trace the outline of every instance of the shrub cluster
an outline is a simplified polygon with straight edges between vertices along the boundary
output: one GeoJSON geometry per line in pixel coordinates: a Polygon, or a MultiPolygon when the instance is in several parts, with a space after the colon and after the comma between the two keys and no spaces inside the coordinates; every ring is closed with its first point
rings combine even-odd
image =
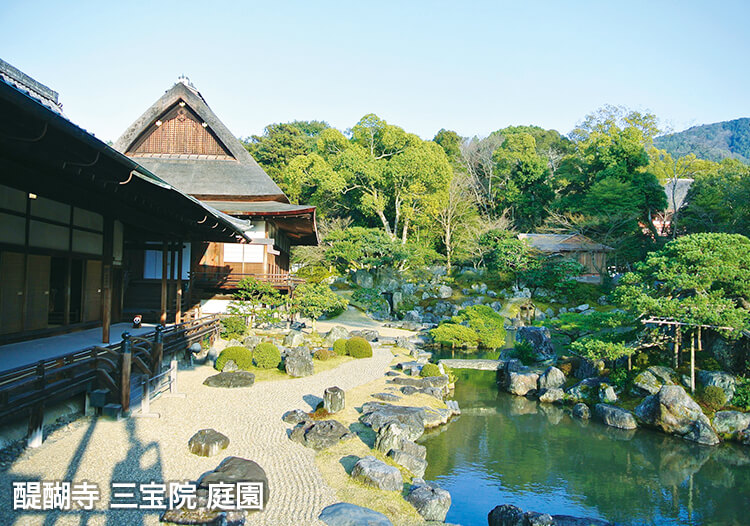
{"type": "Polygon", "coordinates": [[[325,361],[333,358],[337,356],[337,353],[329,349],[320,349],[314,352],[314,358],[321,361],[325,361]]]}
{"type": "Polygon", "coordinates": [[[739,377],[736,386],[735,393],[731,401],[732,405],[733,405],[744,410],[750,410],[750,378],[745,378],[739,377]]]}
{"type": "Polygon", "coordinates": [[[367,358],[372,356],[372,347],[368,341],[361,337],[351,337],[346,344],[346,350],[347,354],[355,358],[367,358]]]}
{"type": "Polygon", "coordinates": [[[225,317],[220,320],[222,338],[228,339],[244,335],[246,331],[246,324],[244,318],[239,316],[232,316],[228,317],[225,317]]]}
{"type": "Polygon", "coordinates": [[[341,338],[336,340],[333,344],[333,351],[338,355],[343,356],[347,354],[346,346],[348,341],[344,338],[341,338]]]}
{"type": "Polygon", "coordinates": [[[514,345],[514,356],[518,359],[525,365],[530,365],[536,361],[536,353],[531,343],[526,340],[516,341],[514,345]]]}
{"type": "Polygon", "coordinates": [[[436,343],[447,346],[456,347],[480,347],[490,349],[502,348],[505,343],[505,337],[504,318],[487,305],[475,305],[462,310],[448,322],[443,323],[430,331],[431,335],[436,343]]]}
{"type": "Polygon", "coordinates": [[[277,368],[281,362],[281,355],[279,350],[273,343],[263,342],[256,346],[253,352],[253,356],[256,366],[263,369],[270,369],[277,368]]]}
{"type": "Polygon", "coordinates": [[[726,396],[723,390],[717,386],[706,386],[700,394],[699,397],[701,402],[702,402],[712,410],[717,411],[726,405],[726,396]]]}
{"type": "Polygon", "coordinates": [[[438,365],[431,363],[426,363],[422,368],[420,372],[420,377],[430,377],[441,376],[442,374],[440,370],[438,365]]]}
{"type": "Polygon", "coordinates": [[[479,343],[479,338],[476,332],[468,327],[453,323],[441,323],[438,327],[431,329],[430,333],[434,341],[440,345],[452,347],[475,346],[479,343]]]}
{"type": "Polygon", "coordinates": [[[214,365],[215,369],[221,371],[228,360],[232,360],[236,363],[239,369],[244,370],[248,370],[252,368],[252,361],[253,355],[251,351],[245,347],[241,346],[232,346],[224,349],[217,358],[214,365]]]}

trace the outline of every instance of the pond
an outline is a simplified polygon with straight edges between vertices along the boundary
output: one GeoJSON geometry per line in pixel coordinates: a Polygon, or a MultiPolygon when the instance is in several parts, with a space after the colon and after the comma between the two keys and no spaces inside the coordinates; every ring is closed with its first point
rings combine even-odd
{"type": "Polygon", "coordinates": [[[698,524],[740,525],[750,523],[750,448],[732,444],[704,447],[650,430],[621,431],[595,422],[583,422],[573,419],[561,408],[498,392],[494,372],[455,370],[458,380],[454,397],[462,408],[462,416],[419,440],[427,447],[428,468],[425,478],[448,490],[452,496],[452,505],[446,521],[465,525],[487,525],[487,513],[498,504],[513,504],[527,511],[595,517],[626,525],[661,524],[669,525],[698,524]]]}

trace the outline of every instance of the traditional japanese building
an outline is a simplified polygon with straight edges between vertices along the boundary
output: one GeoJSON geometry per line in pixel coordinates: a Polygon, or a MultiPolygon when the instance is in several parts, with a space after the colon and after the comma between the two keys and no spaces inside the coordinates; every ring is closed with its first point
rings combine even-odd
{"type": "MultiPolygon", "coordinates": [[[[180,264],[179,246],[203,245],[207,242],[253,241],[244,225],[184,193],[65,118],[57,93],[0,59],[0,233],[0,344],[101,325],[105,342],[109,341],[109,324],[125,318],[124,298],[130,290],[131,272],[124,253],[140,254],[140,260],[168,270],[144,301],[153,305],[156,319],[164,322],[179,319],[183,310],[182,291],[188,284],[175,275],[167,282],[170,269],[180,264]],[[175,315],[167,321],[167,309],[175,315]]],[[[277,189],[269,186],[269,191],[278,197],[277,189]]]]}
{"type": "MultiPolygon", "coordinates": [[[[141,115],[114,144],[115,148],[182,191],[237,219],[236,223],[252,240],[247,243],[222,243],[210,242],[192,245],[191,249],[186,248],[185,259],[190,265],[183,270],[192,277],[193,295],[204,299],[219,296],[230,291],[242,277],[250,276],[272,282],[277,288],[290,290],[292,283],[289,273],[290,247],[296,245],[314,245],[318,243],[314,207],[289,204],[289,200],[209,107],[203,97],[184,76],[141,115]]],[[[132,261],[132,267],[140,269],[132,275],[147,288],[149,282],[160,278],[158,254],[146,250],[144,262],[132,261]]]]}
{"type": "Polygon", "coordinates": [[[569,258],[578,262],[585,268],[578,280],[588,282],[600,282],[602,274],[607,272],[607,254],[615,249],[596,242],[585,236],[578,234],[537,234],[523,233],[518,234],[518,238],[524,241],[532,248],[546,254],[569,258]]]}

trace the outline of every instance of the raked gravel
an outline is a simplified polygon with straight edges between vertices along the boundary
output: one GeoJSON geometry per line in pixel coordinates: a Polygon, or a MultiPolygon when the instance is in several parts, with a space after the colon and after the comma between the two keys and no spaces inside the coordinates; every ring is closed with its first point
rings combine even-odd
{"type": "Polygon", "coordinates": [[[323,524],[316,519],[323,507],[338,502],[334,490],[327,485],[315,464],[314,451],[288,439],[287,431],[291,426],[281,421],[282,413],[295,408],[311,410],[322,397],[325,388],[335,386],[348,390],[382,377],[392,360],[392,353],[386,348],[374,345],[374,357],[347,362],[333,369],[304,378],[262,382],[245,389],[222,389],[202,386],[203,379],[216,372],[208,366],[182,370],[178,374],[178,389],[185,397],[162,397],[151,403],[151,411],[160,414],[160,418],[132,418],[116,421],[99,418],[85,418],[55,433],[37,450],[28,450],[6,471],[0,472],[0,525],[158,525],[158,511],[109,510],[110,483],[115,482],[160,482],[196,480],[202,473],[214,469],[225,456],[237,456],[254,460],[265,469],[269,480],[270,499],[265,512],[251,514],[248,523],[278,526],[323,524]],[[93,482],[98,484],[102,497],[93,511],[83,511],[19,513],[12,510],[12,482],[20,480],[93,482]],[[188,441],[195,432],[204,428],[212,428],[230,437],[229,447],[212,458],[197,457],[188,451],[188,441]]]}

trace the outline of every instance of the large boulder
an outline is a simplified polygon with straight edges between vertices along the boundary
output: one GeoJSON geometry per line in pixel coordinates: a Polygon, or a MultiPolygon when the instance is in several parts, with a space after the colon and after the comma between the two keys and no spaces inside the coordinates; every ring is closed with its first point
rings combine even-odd
{"type": "Polygon", "coordinates": [[[737,411],[720,411],[715,413],[713,422],[713,426],[717,433],[725,438],[734,440],[744,438],[745,435],[750,434],[750,413],[744,413],[737,411]]]}
{"type": "Polygon", "coordinates": [[[604,360],[595,360],[581,359],[577,369],[574,374],[575,377],[582,380],[600,376],[605,368],[605,364],[604,360]]]}
{"type": "Polygon", "coordinates": [[[403,442],[410,440],[407,436],[412,436],[410,429],[410,425],[396,420],[386,424],[376,431],[376,440],[374,446],[375,449],[386,454],[393,449],[401,449],[403,442]]]}
{"type": "Polygon", "coordinates": [[[523,512],[523,510],[513,505],[506,504],[497,506],[488,514],[488,526],[612,526],[612,523],[599,519],[584,517],[576,517],[565,515],[552,515],[535,512],[523,512]]]}
{"type": "Polygon", "coordinates": [[[349,331],[344,327],[340,325],[337,325],[332,327],[325,337],[325,342],[331,346],[336,340],[341,339],[347,339],[349,336],[349,331]]]}
{"type": "MultiPolygon", "coordinates": [[[[397,434],[408,440],[415,440],[422,436],[425,428],[424,417],[424,412],[422,408],[402,406],[396,406],[388,404],[381,404],[375,405],[365,404],[363,407],[363,414],[360,418],[361,422],[372,427],[376,433],[390,424],[396,424],[390,434],[397,434]]],[[[383,452],[384,445],[377,448],[383,452]]]]}
{"type": "Polygon", "coordinates": [[[713,386],[718,387],[723,390],[727,401],[730,401],[734,396],[736,389],[736,381],[735,377],[725,372],[715,371],[707,371],[701,370],[697,372],[696,376],[698,383],[704,387],[713,386]]]}
{"type": "Polygon", "coordinates": [[[336,420],[326,420],[322,421],[305,421],[297,424],[290,434],[290,439],[312,449],[319,450],[334,446],[341,441],[353,437],[346,427],[336,420]]]}
{"type": "Polygon", "coordinates": [[[220,451],[227,448],[229,444],[229,438],[213,429],[202,429],[194,434],[189,440],[188,445],[190,452],[198,456],[210,457],[214,455],[220,451]]]}
{"type": "Polygon", "coordinates": [[[379,337],[379,332],[374,329],[363,329],[359,330],[350,332],[350,337],[361,337],[370,342],[378,341],[379,337]]]}
{"type": "Polygon", "coordinates": [[[673,380],[676,374],[674,370],[668,367],[662,366],[649,366],[646,370],[641,372],[634,378],[632,392],[635,396],[646,396],[658,393],[662,385],[671,385],[675,383],[673,380]]]}
{"type": "Polygon", "coordinates": [[[293,377],[302,377],[314,374],[313,358],[309,351],[304,346],[288,351],[284,362],[286,373],[293,377]]]}
{"type": "Polygon", "coordinates": [[[591,415],[589,407],[583,403],[578,403],[574,405],[571,413],[573,417],[582,420],[586,420],[590,419],[591,415]]]}
{"type": "Polygon", "coordinates": [[[414,479],[412,488],[406,498],[407,501],[411,503],[420,515],[427,521],[444,522],[451,505],[451,497],[449,492],[431,484],[427,484],[421,479],[414,479]]]}
{"type": "Polygon", "coordinates": [[[234,371],[232,372],[223,372],[209,377],[204,380],[203,384],[210,387],[227,388],[241,388],[250,387],[254,384],[255,376],[253,373],[246,371],[234,371]]]}
{"type": "Polygon", "coordinates": [[[439,297],[443,299],[447,299],[451,297],[453,294],[453,289],[450,287],[446,285],[441,285],[438,289],[438,293],[439,297]]]}
{"type": "Polygon", "coordinates": [[[416,477],[423,477],[428,464],[425,459],[412,455],[400,449],[391,449],[388,453],[388,455],[394,462],[407,469],[416,477]]]}
{"type": "Polygon", "coordinates": [[[381,461],[372,456],[367,456],[357,461],[351,473],[352,478],[365,484],[382,490],[393,491],[401,491],[403,488],[403,479],[400,470],[381,461]]]}
{"type": "Polygon", "coordinates": [[[536,372],[512,372],[508,373],[508,383],[506,387],[507,391],[518,396],[524,396],[530,391],[537,389],[537,384],[539,376],[536,372]]]}
{"type": "Polygon", "coordinates": [[[539,394],[539,401],[543,403],[559,403],[563,401],[565,394],[563,390],[559,388],[547,388],[541,390],[539,394]]]}
{"type": "Polygon", "coordinates": [[[606,383],[601,383],[599,386],[599,399],[602,403],[609,404],[614,404],[618,399],[617,395],[614,390],[613,386],[606,383]]]}
{"type": "Polygon", "coordinates": [[[325,389],[323,398],[324,408],[327,412],[332,414],[341,411],[345,408],[345,394],[343,390],[334,386],[325,389]]]}
{"type": "Polygon", "coordinates": [[[561,370],[553,366],[551,366],[543,372],[539,377],[538,382],[538,389],[545,389],[560,388],[565,384],[566,380],[565,374],[561,370]]]}
{"type": "Polygon", "coordinates": [[[285,337],[282,344],[286,347],[292,348],[301,346],[304,342],[305,336],[301,331],[297,330],[291,330],[285,337]]]}
{"type": "Polygon", "coordinates": [[[516,333],[516,341],[521,342],[525,341],[529,343],[534,350],[539,361],[550,359],[555,356],[554,349],[551,340],[549,328],[543,327],[525,326],[519,328],[516,333]]]}
{"type": "Polygon", "coordinates": [[[709,420],[698,405],[686,392],[680,385],[663,385],[657,394],[646,397],[642,403],[636,407],[635,414],[639,421],[646,425],[660,429],[665,433],[677,435],[685,439],[706,445],[714,445],[719,443],[719,439],[712,427],[709,420]]]}
{"type": "Polygon", "coordinates": [[[340,502],[326,507],[322,511],[318,518],[328,526],[392,526],[392,522],[383,514],[368,508],[361,507],[353,504],[340,502]]]}
{"type": "Polygon", "coordinates": [[[374,287],[374,279],[372,275],[365,269],[358,269],[353,275],[353,279],[354,283],[360,287],[369,289],[374,287]]]}
{"type": "Polygon", "coordinates": [[[309,414],[299,409],[293,409],[295,410],[288,411],[282,415],[282,420],[286,423],[295,425],[306,421],[310,420],[309,414]]]}
{"type": "Polygon", "coordinates": [[[566,390],[566,398],[574,402],[588,402],[592,403],[598,401],[599,386],[602,382],[597,378],[587,378],[566,390]]]}
{"type": "Polygon", "coordinates": [[[609,426],[621,429],[635,429],[637,425],[635,418],[632,413],[624,409],[614,406],[602,403],[595,405],[594,413],[599,420],[609,426]]]}

